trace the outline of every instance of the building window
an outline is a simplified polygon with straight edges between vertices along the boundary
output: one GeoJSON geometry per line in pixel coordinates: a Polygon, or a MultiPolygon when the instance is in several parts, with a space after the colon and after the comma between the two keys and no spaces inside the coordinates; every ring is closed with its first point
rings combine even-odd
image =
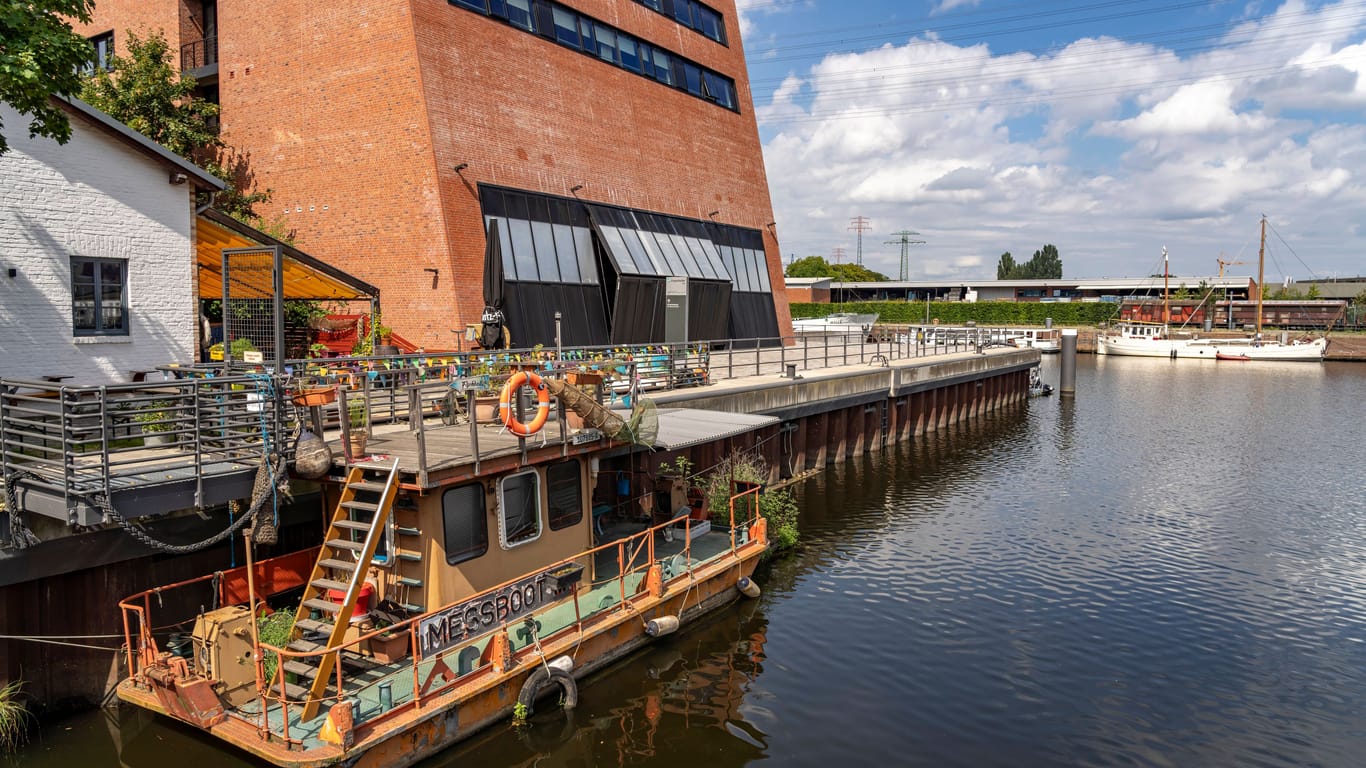
{"type": "MultiPolygon", "coordinates": [[[[452,4],[499,19],[565,46],[595,57],[609,64],[660,82],[733,111],[739,112],[734,80],[639,40],[624,32],[550,0],[448,0],[452,4]]],[[[724,43],[719,14],[691,0],[675,0],[673,15],[712,38],[724,43]],[[713,35],[705,31],[709,17],[717,34],[713,35]]],[[[646,3],[650,7],[669,15],[664,7],[646,3]]]]}
{"type": "Polygon", "coordinates": [[[471,483],[447,490],[442,497],[443,533],[443,545],[448,565],[454,565],[483,555],[487,550],[488,541],[484,486],[480,483],[471,483]]]}
{"type": "Polygon", "coordinates": [[[548,523],[551,530],[559,530],[579,523],[583,519],[581,466],[577,458],[550,466],[547,470],[547,493],[549,510],[548,523]]]}
{"type": "Polygon", "coordinates": [[[500,543],[506,549],[532,542],[541,535],[539,474],[533,469],[505,476],[499,483],[499,525],[500,543]]]}
{"type": "Polygon", "coordinates": [[[125,336],[129,334],[127,311],[127,261],[122,259],[98,259],[72,256],[70,260],[71,274],[73,332],[74,336],[125,336]]]}
{"type": "Polygon", "coordinates": [[[664,15],[671,16],[680,24],[693,30],[723,45],[727,44],[721,14],[713,9],[695,0],[672,0],[672,13],[662,0],[636,0],[636,2],[664,15]]]}
{"type": "Polygon", "coordinates": [[[92,58],[82,70],[82,74],[89,76],[98,70],[112,71],[114,51],[114,33],[111,31],[89,38],[93,48],[92,58]]]}

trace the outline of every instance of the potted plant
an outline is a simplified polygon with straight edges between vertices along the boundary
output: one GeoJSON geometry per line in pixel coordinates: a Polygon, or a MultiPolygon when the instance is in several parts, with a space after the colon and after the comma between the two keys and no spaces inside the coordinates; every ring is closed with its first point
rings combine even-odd
{"type": "Polygon", "coordinates": [[[363,456],[368,438],[366,431],[368,421],[365,402],[361,397],[348,402],[348,446],[351,457],[363,456]]]}
{"type": "Polygon", "coordinates": [[[141,425],[144,446],[169,445],[175,442],[174,432],[176,428],[172,411],[173,404],[165,400],[155,400],[148,405],[147,409],[138,411],[134,416],[134,420],[141,425]]]}
{"type": "Polygon", "coordinates": [[[385,627],[380,633],[369,640],[369,647],[371,654],[375,661],[386,664],[392,664],[406,657],[410,649],[410,634],[406,632],[394,632],[385,627]]]}

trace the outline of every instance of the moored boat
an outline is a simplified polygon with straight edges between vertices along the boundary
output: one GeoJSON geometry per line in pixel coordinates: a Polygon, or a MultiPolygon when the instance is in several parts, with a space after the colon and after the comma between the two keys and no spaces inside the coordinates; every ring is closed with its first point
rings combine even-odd
{"type": "MultiPolygon", "coordinates": [[[[128,674],[116,689],[122,701],[180,720],[259,758],[280,766],[408,766],[504,718],[525,715],[543,694],[557,689],[566,708],[577,700],[576,680],[758,587],[748,580],[768,544],[767,523],[758,513],[760,485],[734,484],[723,511],[711,511],[679,485],[640,487],[626,474],[633,448],[587,427],[580,438],[535,445],[511,408],[502,417],[512,434],[476,438],[474,448],[459,441],[460,428],[418,445],[428,472],[406,470],[408,427],[372,437],[370,456],[352,456],[333,467],[334,512],[321,548],[145,591],[121,601],[129,649],[128,674]],[[273,643],[259,637],[256,615],[298,606],[285,639],[273,643]],[[193,624],[189,642],[173,642],[162,627],[193,624]]],[[[772,426],[776,418],[690,410],[661,413],[651,449],[677,450],[772,426]]],[[[573,391],[557,385],[562,400],[569,404],[573,391]]]]}
{"type": "Polygon", "coordinates": [[[878,318],[877,314],[833,313],[824,317],[793,320],[793,333],[802,336],[819,336],[867,338],[878,318]]]}

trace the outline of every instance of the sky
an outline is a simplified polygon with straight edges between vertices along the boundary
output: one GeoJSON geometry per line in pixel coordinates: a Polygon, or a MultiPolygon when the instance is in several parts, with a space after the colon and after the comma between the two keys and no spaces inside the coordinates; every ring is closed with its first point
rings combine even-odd
{"type": "Polygon", "coordinates": [[[893,232],[918,232],[908,250],[908,280],[995,280],[998,257],[1007,250],[1021,263],[1048,242],[1057,246],[1067,278],[1138,277],[1162,273],[1162,248],[1168,249],[1171,275],[1212,276],[1226,259],[1225,275],[1257,275],[1260,217],[1268,218],[1266,282],[1366,275],[1366,2],[1199,2],[1162,0],[738,0],[738,11],[783,261],[813,255],[852,261],[858,248],[852,219],[864,216],[863,265],[898,279],[901,249],[893,232]]]}

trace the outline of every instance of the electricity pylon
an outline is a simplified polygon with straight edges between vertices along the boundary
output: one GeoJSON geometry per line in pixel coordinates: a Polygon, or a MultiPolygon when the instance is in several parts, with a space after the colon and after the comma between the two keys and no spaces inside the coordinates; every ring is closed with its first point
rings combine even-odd
{"type": "Polygon", "coordinates": [[[901,248],[900,269],[899,281],[908,281],[908,256],[909,246],[913,244],[925,244],[926,240],[912,239],[912,237],[921,234],[915,231],[903,230],[891,234],[899,238],[898,240],[886,241],[885,244],[900,244],[901,248]]]}
{"type": "Polygon", "coordinates": [[[871,228],[870,221],[862,215],[851,218],[851,224],[847,229],[857,232],[857,240],[856,263],[861,266],[863,264],[862,253],[862,238],[863,232],[871,228]]]}

